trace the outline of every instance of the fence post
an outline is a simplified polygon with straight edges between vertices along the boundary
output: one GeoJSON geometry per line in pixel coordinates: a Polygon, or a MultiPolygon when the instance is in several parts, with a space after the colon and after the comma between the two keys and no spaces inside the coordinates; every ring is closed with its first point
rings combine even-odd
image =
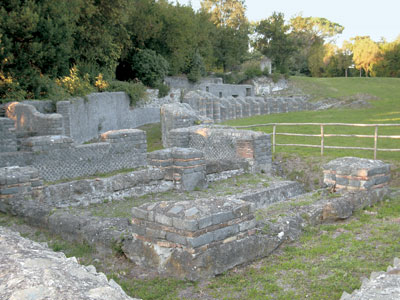
{"type": "Polygon", "coordinates": [[[374,144],[374,160],[378,159],[377,158],[377,149],[378,133],[378,125],[376,125],[375,129],[374,144]]]}
{"type": "Polygon", "coordinates": [[[275,153],[275,145],[276,141],[275,143],[276,131],[276,125],[274,125],[273,128],[273,143],[272,141],[273,145],[273,153],[275,153]]]}
{"type": "Polygon", "coordinates": [[[322,124],[321,125],[321,156],[325,155],[324,154],[324,128],[322,124]]]}

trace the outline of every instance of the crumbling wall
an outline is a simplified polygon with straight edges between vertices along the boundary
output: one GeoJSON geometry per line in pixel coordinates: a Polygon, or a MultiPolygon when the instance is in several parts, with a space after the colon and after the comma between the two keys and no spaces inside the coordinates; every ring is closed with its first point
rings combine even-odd
{"type": "Polygon", "coordinates": [[[0,148],[0,153],[5,152],[10,152],[17,151],[17,140],[14,128],[14,121],[8,118],[0,118],[0,141],[1,139],[0,148]]]}
{"type": "Polygon", "coordinates": [[[107,132],[101,135],[102,142],[77,146],[73,144],[73,140],[66,136],[41,136],[24,139],[21,145],[23,151],[0,154],[0,167],[15,165],[23,166],[28,165],[36,167],[40,172],[41,176],[48,181],[92,175],[98,173],[105,173],[128,168],[133,168],[146,165],[146,161],[147,145],[145,132],[137,129],[128,129],[107,132]]]}
{"type": "Polygon", "coordinates": [[[271,164],[271,146],[270,135],[264,133],[245,130],[238,130],[225,126],[208,126],[200,125],[190,127],[171,130],[168,137],[169,139],[168,144],[174,147],[185,147],[197,149],[203,152],[207,161],[246,161],[249,165],[251,171],[259,171],[270,172],[271,164]]]}
{"type": "Polygon", "coordinates": [[[282,96],[249,97],[243,96],[234,97],[230,96],[224,96],[221,98],[205,91],[191,91],[185,95],[185,96],[181,102],[186,103],[200,115],[211,119],[215,122],[221,122],[234,119],[249,117],[257,115],[284,113],[295,111],[309,110],[314,109],[314,105],[307,101],[307,97],[303,96],[286,97],[282,96]]]}
{"type": "MultiPolygon", "coordinates": [[[[164,148],[173,147],[169,142],[169,134],[172,129],[189,127],[200,123],[209,121],[208,119],[200,115],[187,104],[177,103],[173,104],[169,104],[161,106],[161,120],[162,140],[164,148]]],[[[180,146],[174,145],[176,147],[180,146]]]]}
{"type": "Polygon", "coordinates": [[[185,148],[170,148],[168,149],[160,150],[149,153],[148,158],[148,164],[160,168],[165,171],[165,179],[173,181],[176,189],[181,190],[190,191],[196,188],[203,188],[207,186],[206,179],[206,165],[203,152],[195,149],[185,148]]]}
{"type": "Polygon", "coordinates": [[[82,143],[97,137],[100,134],[110,130],[117,130],[127,128],[136,128],[145,124],[156,123],[160,121],[160,109],[156,107],[136,108],[134,109],[130,108],[129,97],[126,93],[122,92],[104,93],[94,93],[89,95],[84,98],[77,98],[67,101],[63,101],[57,102],[57,112],[63,116],[63,125],[65,129],[65,134],[73,138],[76,143],[82,143]]]}
{"type": "Polygon", "coordinates": [[[31,136],[60,135],[64,134],[63,121],[62,115],[58,114],[43,114],[37,111],[34,106],[17,102],[13,102],[7,106],[6,112],[6,116],[11,119],[15,122],[15,132],[18,138],[23,138],[31,136]]]}

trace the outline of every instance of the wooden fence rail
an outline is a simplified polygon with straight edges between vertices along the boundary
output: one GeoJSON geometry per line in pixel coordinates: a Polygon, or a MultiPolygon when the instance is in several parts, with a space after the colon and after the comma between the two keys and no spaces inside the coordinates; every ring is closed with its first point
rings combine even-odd
{"type": "Polygon", "coordinates": [[[374,159],[377,159],[377,151],[396,152],[400,152],[400,149],[388,149],[378,148],[378,138],[396,139],[400,139],[400,135],[378,135],[378,127],[400,127],[400,124],[360,124],[338,123],[268,123],[266,124],[259,124],[243,126],[233,126],[238,129],[242,129],[269,126],[273,126],[272,135],[272,147],[274,153],[276,146],[294,146],[305,147],[320,148],[322,157],[324,154],[324,149],[344,149],[367,150],[374,150],[374,159]],[[325,146],[325,137],[345,137],[368,138],[374,138],[374,148],[362,147],[333,146],[325,146]],[[339,126],[362,127],[375,127],[374,135],[348,134],[328,134],[324,133],[324,126],[339,126]],[[276,144],[276,135],[287,136],[318,137],[322,138],[321,139],[320,145],[298,144],[276,144]],[[310,134],[288,133],[277,133],[276,130],[277,126],[305,126],[303,125],[320,126],[320,134],[310,134]]]}

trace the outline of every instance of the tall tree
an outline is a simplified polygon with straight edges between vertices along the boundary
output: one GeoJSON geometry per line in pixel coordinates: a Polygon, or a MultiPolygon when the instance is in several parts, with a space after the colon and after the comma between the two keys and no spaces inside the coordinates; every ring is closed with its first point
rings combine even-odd
{"type": "Polygon", "coordinates": [[[323,45],[327,42],[333,42],[336,36],[344,30],[343,26],[324,18],[306,17],[300,15],[290,19],[290,34],[296,46],[296,50],[291,59],[291,68],[295,71],[307,74],[311,73],[311,67],[313,70],[314,74],[319,74],[319,70],[322,65],[322,60],[317,61],[316,58],[323,58],[322,49],[323,45]],[[308,65],[311,61],[312,66],[308,65]]]}
{"type": "Polygon", "coordinates": [[[247,23],[247,19],[245,15],[246,8],[244,0],[203,0],[201,3],[201,7],[203,11],[210,13],[211,17],[211,21],[216,25],[221,27],[226,26],[231,28],[238,29],[247,23]]]}
{"type": "Polygon", "coordinates": [[[380,47],[381,49],[381,60],[373,67],[373,71],[377,76],[392,77],[400,77],[400,36],[397,40],[391,43],[382,43],[380,47]]]}
{"type": "Polygon", "coordinates": [[[214,54],[216,58],[215,62],[217,66],[222,67],[226,71],[241,63],[248,49],[249,37],[248,38],[249,28],[249,24],[245,14],[246,6],[245,8],[244,0],[204,0],[201,2],[202,12],[208,14],[210,19],[216,26],[213,37],[214,45],[214,54]]]}
{"type": "Polygon", "coordinates": [[[295,50],[293,42],[289,34],[289,26],[285,24],[284,15],[281,13],[274,12],[273,15],[266,19],[259,22],[255,29],[257,36],[255,45],[257,50],[258,50],[271,59],[276,70],[282,73],[287,73],[288,69],[288,64],[289,58],[294,51],[295,50]]]}
{"type": "Polygon", "coordinates": [[[360,70],[360,77],[361,75],[361,69],[364,69],[366,78],[368,77],[370,69],[372,65],[379,61],[380,50],[377,44],[368,36],[357,36],[357,37],[350,39],[354,41],[352,48],[353,54],[353,58],[356,68],[360,70]]]}

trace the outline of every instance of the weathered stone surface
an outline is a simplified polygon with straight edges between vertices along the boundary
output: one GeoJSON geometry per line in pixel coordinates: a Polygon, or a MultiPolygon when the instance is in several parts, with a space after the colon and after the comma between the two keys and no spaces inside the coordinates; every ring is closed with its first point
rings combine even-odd
{"type": "Polygon", "coordinates": [[[209,166],[209,172],[219,168],[215,165],[221,161],[221,168],[226,168],[226,161],[236,161],[232,164],[231,169],[236,168],[238,164],[247,164],[247,169],[253,172],[262,172],[269,173],[271,168],[271,147],[270,136],[264,133],[245,130],[238,130],[231,127],[210,125],[204,126],[195,126],[171,130],[169,135],[174,137],[170,143],[173,146],[180,146],[193,148],[203,152],[206,161],[217,162],[209,166]]]}
{"type": "Polygon", "coordinates": [[[206,177],[206,167],[203,152],[196,149],[175,147],[152,152],[148,156],[148,161],[149,165],[158,167],[165,171],[165,179],[174,181],[175,188],[179,190],[191,191],[197,188],[204,188],[207,186],[206,177]]]}
{"type": "Polygon", "coordinates": [[[390,165],[378,160],[374,160],[352,157],[342,157],[344,158],[339,158],[332,161],[323,166],[324,178],[324,183],[330,186],[335,186],[336,189],[344,189],[352,191],[363,190],[368,190],[381,187],[388,184],[390,180],[390,165]]]}
{"type": "Polygon", "coordinates": [[[45,246],[21,237],[16,233],[2,227],[0,227],[0,251],[2,254],[0,257],[1,275],[0,288],[0,298],[13,300],[44,299],[75,300],[97,299],[102,300],[106,299],[113,300],[127,300],[132,298],[126,295],[119,285],[112,280],[108,281],[105,275],[101,273],[97,273],[93,266],[86,267],[79,265],[74,257],[70,258],[66,258],[64,254],[60,252],[54,252],[50,250],[45,246]]]}
{"type": "Polygon", "coordinates": [[[396,258],[394,260],[393,267],[389,266],[386,272],[373,272],[370,277],[370,279],[363,279],[362,285],[360,289],[355,291],[351,294],[344,292],[340,300],[368,300],[372,299],[387,300],[395,300],[399,299],[400,291],[400,259],[396,258]]]}

